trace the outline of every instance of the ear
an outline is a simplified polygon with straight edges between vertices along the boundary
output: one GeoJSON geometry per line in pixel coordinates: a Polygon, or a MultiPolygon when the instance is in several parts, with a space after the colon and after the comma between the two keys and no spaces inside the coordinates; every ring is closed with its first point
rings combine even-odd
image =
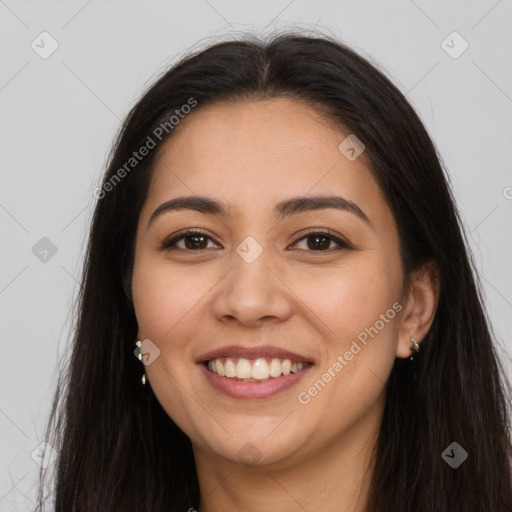
{"type": "Polygon", "coordinates": [[[406,304],[402,317],[399,332],[396,356],[400,358],[406,358],[411,356],[411,336],[421,345],[421,342],[427,334],[434,319],[439,299],[440,287],[440,281],[439,272],[435,261],[430,260],[417,270],[412,272],[410,278],[410,285],[407,291],[405,300],[406,304]]]}

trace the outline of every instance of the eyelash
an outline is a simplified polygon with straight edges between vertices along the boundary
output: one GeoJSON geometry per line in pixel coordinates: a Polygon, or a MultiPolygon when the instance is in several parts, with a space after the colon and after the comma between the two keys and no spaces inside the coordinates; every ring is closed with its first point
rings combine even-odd
{"type": "MultiPolygon", "coordinates": [[[[177,242],[185,238],[197,235],[203,236],[216,243],[207,233],[199,229],[189,230],[179,233],[171,239],[164,241],[161,247],[161,251],[167,251],[178,250],[190,252],[201,252],[209,249],[199,249],[195,250],[179,248],[175,246],[177,242]]],[[[334,242],[340,246],[337,250],[346,249],[352,249],[353,247],[346,241],[336,236],[329,230],[315,230],[302,234],[302,236],[295,241],[293,245],[295,245],[301,241],[315,235],[319,235],[328,239],[334,242]]],[[[300,249],[309,252],[332,252],[332,249],[322,250],[314,250],[300,249]]]]}

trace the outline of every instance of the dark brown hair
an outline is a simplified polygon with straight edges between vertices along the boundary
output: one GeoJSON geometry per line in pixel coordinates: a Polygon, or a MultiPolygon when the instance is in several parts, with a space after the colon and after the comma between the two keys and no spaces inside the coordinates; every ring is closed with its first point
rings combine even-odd
{"type": "MultiPolygon", "coordinates": [[[[451,512],[455,511],[504,512],[512,510],[510,419],[510,386],[496,354],[492,332],[483,305],[481,287],[449,184],[433,142],[407,99],[376,66],[332,37],[284,33],[264,39],[252,36],[215,44],[182,59],[149,87],[127,116],[114,145],[103,180],[104,188],[161,123],[192,98],[197,101],[197,110],[208,103],[286,97],[321,106],[327,119],[354,134],[365,144],[373,173],[395,217],[399,231],[405,284],[409,273],[429,261],[436,262],[442,284],[436,316],[417,356],[417,380],[410,378],[406,360],[397,359],[387,384],[387,399],[376,450],[368,510],[383,512],[451,512]],[[440,455],[454,440],[468,452],[468,459],[459,467],[453,470],[440,455]]],[[[129,291],[137,222],[147,191],[158,147],[100,197],[96,204],[77,304],[72,349],[65,369],[61,373],[47,430],[47,440],[57,451],[54,494],[55,511],[183,512],[199,505],[199,488],[190,440],[164,411],[149,386],[140,386],[141,366],[134,354],[137,326],[129,291]]],[[[44,502],[41,484],[38,509],[44,502]]],[[[170,129],[158,146],[173,134],[170,129]]]]}

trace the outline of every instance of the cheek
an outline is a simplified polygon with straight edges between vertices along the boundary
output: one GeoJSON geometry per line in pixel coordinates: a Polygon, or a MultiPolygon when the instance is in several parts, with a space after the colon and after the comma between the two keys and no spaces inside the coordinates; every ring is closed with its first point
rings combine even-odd
{"type": "Polygon", "coordinates": [[[397,335],[401,276],[399,263],[390,266],[389,261],[375,255],[362,258],[336,270],[331,269],[323,275],[316,274],[314,279],[302,279],[300,296],[320,321],[315,322],[324,342],[322,359],[319,370],[301,386],[299,401],[310,414],[303,415],[304,425],[314,426],[314,418],[321,415],[328,431],[336,431],[346,429],[372,409],[377,400],[381,399],[384,388],[395,359],[395,348],[397,335]]]}
{"type": "Polygon", "coordinates": [[[341,349],[347,341],[352,339],[379,320],[381,314],[385,314],[400,297],[401,274],[399,261],[393,261],[376,254],[357,255],[343,265],[330,267],[314,272],[301,274],[300,279],[293,280],[298,284],[293,288],[301,300],[315,315],[320,320],[319,326],[326,339],[341,349]]]}
{"type": "Polygon", "coordinates": [[[194,317],[194,309],[200,302],[211,286],[205,279],[204,272],[201,276],[191,270],[182,269],[178,271],[171,266],[161,262],[157,263],[148,258],[141,257],[135,264],[133,278],[133,296],[136,315],[141,336],[157,341],[164,342],[169,339],[173,339],[179,342],[181,336],[176,336],[176,332],[183,331],[184,326],[194,317]]]}

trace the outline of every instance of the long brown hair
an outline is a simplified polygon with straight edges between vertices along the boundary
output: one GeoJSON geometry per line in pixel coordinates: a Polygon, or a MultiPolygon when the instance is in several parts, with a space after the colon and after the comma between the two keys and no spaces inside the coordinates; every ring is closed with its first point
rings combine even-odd
{"type": "MultiPolygon", "coordinates": [[[[112,185],[118,172],[161,123],[193,97],[199,108],[213,102],[285,96],[321,106],[326,118],[355,134],[365,144],[373,173],[395,217],[400,234],[400,249],[405,277],[428,260],[436,261],[441,279],[440,297],[434,321],[417,357],[417,380],[410,377],[406,360],[397,359],[387,384],[387,400],[376,450],[368,510],[383,512],[433,512],[474,511],[503,512],[512,510],[510,418],[510,386],[496,353],[491,329],[483,304],[481,287],[445,172],[431,138],[402,93],[372,64],[332,37],[283,33],[266,39],[250,36],[216,44],[183,58],[151,85],[126,118],[113,147],[103,181],[102,193],[96,203],[78,298],[70,358],[62,372],[47,429],[47,441],[58,451],[54,491],[55,511],[183,512],[199,506],[199,488],[190,440],[164,411],[149,386],[140,386],[141,366],[134,354],[137,328],[133,305],[128,294],[138,216],[146,196],[158,147],[112,185]],[[442,452],[455,441],[469,454],[467,460],[454,470],[442,457],[442,452]]],[[[159,147],[172,133],[171,128],[156,142],[159,147]]],[[[38,511],[44,502],[41,484],[38,511]]]]}

